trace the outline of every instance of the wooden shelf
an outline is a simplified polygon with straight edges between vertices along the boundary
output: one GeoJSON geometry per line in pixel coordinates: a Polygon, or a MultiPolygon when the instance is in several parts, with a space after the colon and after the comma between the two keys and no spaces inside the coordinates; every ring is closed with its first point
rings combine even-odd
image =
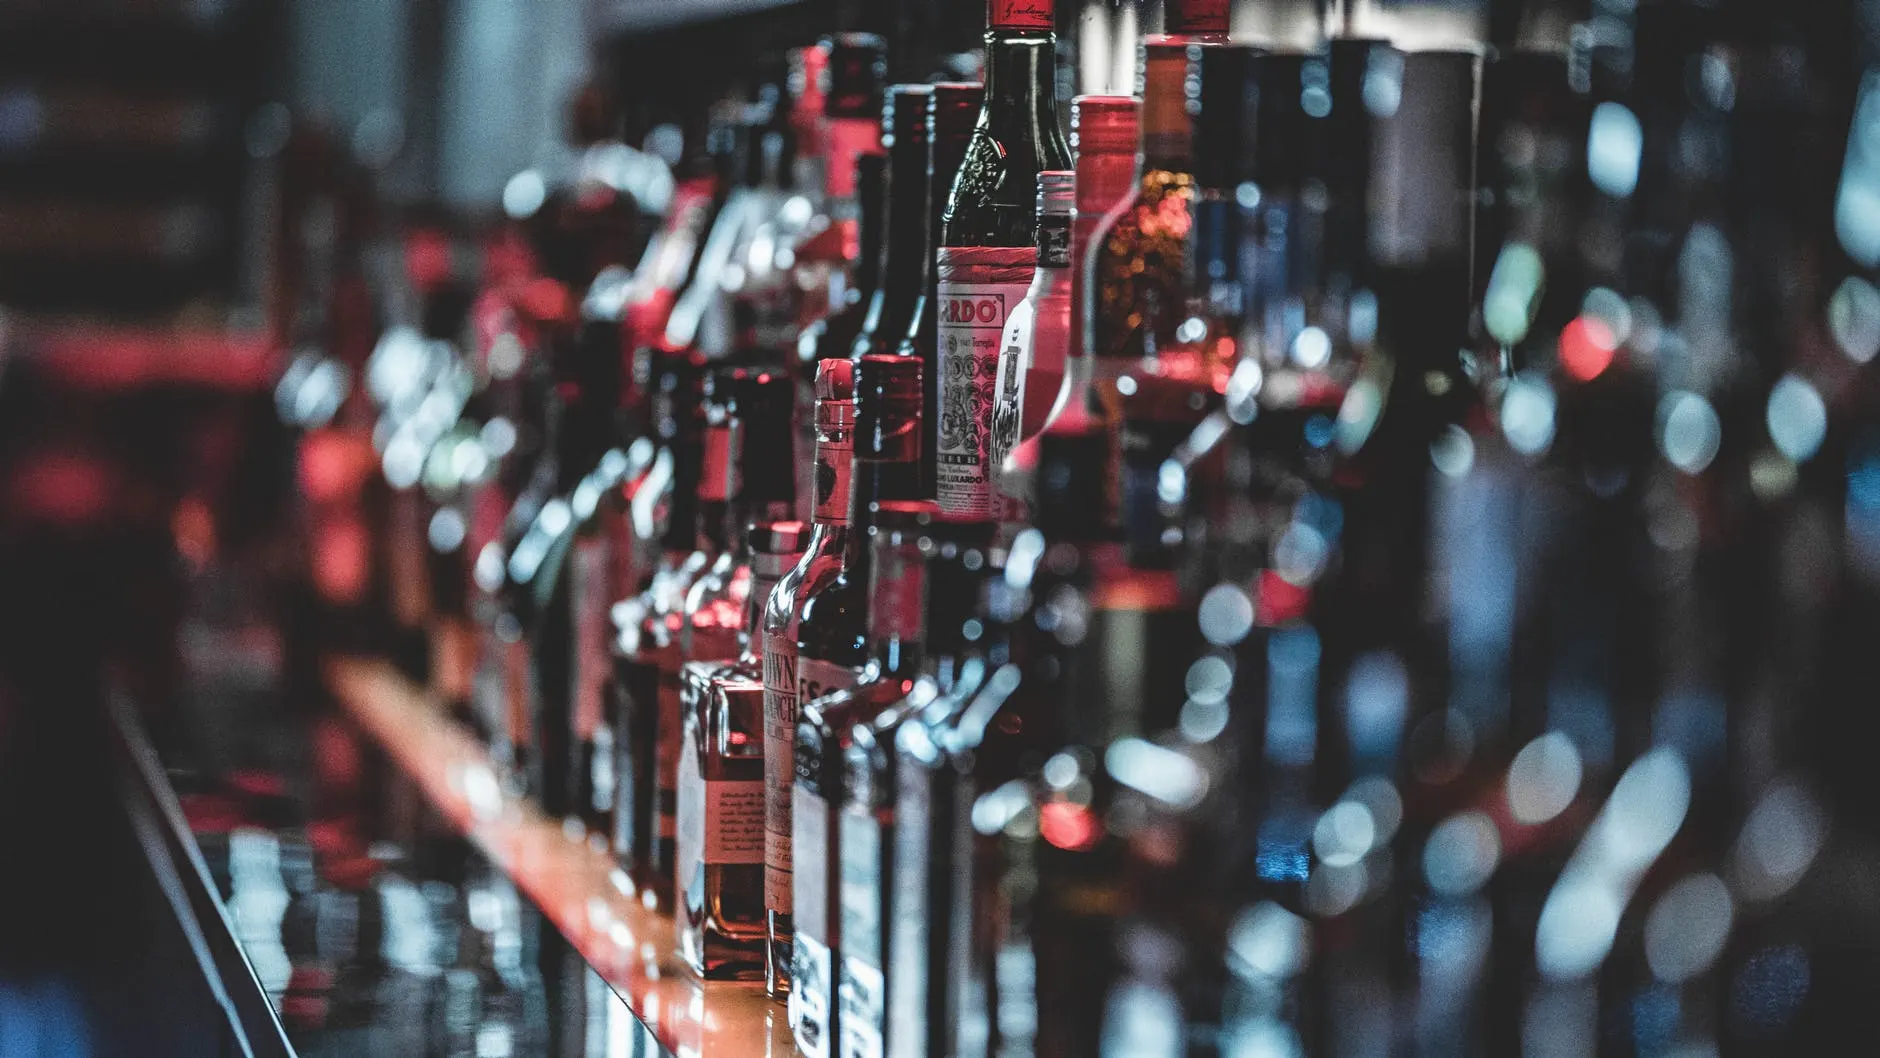
{"type": "Polygon", "coordinates": [[[483,746],[447,716],[442,704],[381,660],[330,659],[325,668],[327,684],[346,713],[409,775],[439,812],[504,872],[609,983],[660,1046],[684,1058],[784,1058],[794,1053],[782,1005],[769,1001],[757,984],[701,982],[679,964],[674,953],[674,929],[670,916],[647,909],[610,856],[558,822],[545,817],[531,801],[505,796],[483,746]]]}

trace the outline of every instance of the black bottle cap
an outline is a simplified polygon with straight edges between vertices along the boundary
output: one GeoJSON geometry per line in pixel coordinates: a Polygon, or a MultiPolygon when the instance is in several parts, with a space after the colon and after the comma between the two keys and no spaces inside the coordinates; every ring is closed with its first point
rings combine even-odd
{"type": "Polygon", "coordinates": [[[887,74],[887,45],[881,37],[867,33],[842,33],[828,38],[829,57],[825,71],[825,115],[832,118],[870,118],[880,111],[887,74]]]}
{"type": "Polygon", "coordinates": [[[750,504],[794,501],[795,483],[792,421],[795,396],[794,382],[786,372],[776,369],[741,369],[735,383],[734,410],[743,427],[743,439],[739,456],[742,484],[741,498],[750,504]]]}
{"type": "Polygon", "coordinates": [[[896,84],[886,94],[882,111],[883,145],[888,149],[919,150],[923,156],[928,131],[927,127],[928,113],[933,92],[932,86],[924,84],[896,84]]]}

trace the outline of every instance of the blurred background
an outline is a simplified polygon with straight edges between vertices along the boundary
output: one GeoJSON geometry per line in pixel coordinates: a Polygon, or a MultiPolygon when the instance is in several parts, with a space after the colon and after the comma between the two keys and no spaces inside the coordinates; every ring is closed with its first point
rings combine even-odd
{"type": "MultiPolygon", "coordinates": [[[[887,40],[891,81],[977,76],[984,2],[965,0],[0,0],[0,1055],[659,1053],[623,1004],[502,874],[433,813],[399,770],[334,715],[321,675],[322,651],[371,649],[423,670],[439,647],[403,598],[384,526],[398,518],[396,450],[373,432],[386,403],[371,366],[388,341],[465,342],[476,299],[521,258],[547,277],[581,275],[589,238],[642,246],[673,194],[673,176],[702,156],[715,104],[786,76],[785,51],[839,27],[887,40]],[[452,997],[475,996],[474,1023],[442,1014],[452,997]],[[579,212],[580,240],[556,227],[579,212]]],[[[1871,385],[1856,378],[1880,343],[1879,243],[1880,5],[1862,0],[1689,3],[1722,19],[1717,77],[1768,90],[1724,108],[1744,122],[1713,192],[1731,220],[1724,286],[1735,263],[1740,331],[1836,353],[1835,459],[1759,461],[1719,440],[1717,412],[1646,402],[1639,436],[1607,440],[1678,463],[1681,443],[1721,447],[1768,504],[1819,477],[1832,499],[1757,521],[1750,550],[1720,553],[1729,612],[1805,613],[1811,623],[1759,628],[1769,666],[1824,655],[1838,708],[1793,734],[1785,704],[1806,682],[1747,663],[1732,673],[1767,706],[1756,719],[1800,756],[1751,768],[1764,781],[1802,758],[1811,785],[1755,818],[1839,850],[1819,901],[1739,961],[1738,1007],[1781,1027],[1818,1000],[1823,1019],[1735,1053],[1868,1053],[1879,977],[1880,862],[1871,735],[1872,609],[1803,604],[1875,563],[1876,466],[1851,425],[1871,420],[1871,385]],[[1809,976],[1809,948],[1840,921],[1848,942],[1809,976]]],[[[1402,48],[1550,49],[1597,57],[1601,33],[1661,0],[1234,0],[1235,37],[1306,48],[1331,35],[1385,37],[1402,48]]],[[[1140,36],[1161,21],[1159,0],[1059,0],[1059,94],[1136,92],[1140,36]]],[[[1486,312],[1500,236],[1483,226],[1473,266],[1472,342],[1509,348],[1486,312]]],[[[1490,505],[1439,523],[1443,553],[1500,561],[1515,545],[1469,535],[1490,505]]],[[[1664,134],[1643,111],[1619,132],[1679,158],[1716,148],[1700,131],[1664,134]]],[[[1417,605],[1442,611],[1450,585],[1507,572],[1461,562],[1435,570],[1417,605]]],[[[1633,1036],[1526,1054],[1673,1054],[1664,1038],[1633,1036]]],[[[1519,450],[1524,399],[1557,404],[1515,382],[1498,427],[1519,450]]],[[[1663,989],[1636,994],[1637,1025],[1676,1018],[1663,989]]],[[[1586,535],[1585,569],[1646,537],[1586,535]]],[[[1621,604],[1557,621],[1646,621],[1621,604]]],[[[1467,655],[1470,608],[1456,603],[1454,651],[1467,655]]],[[[1704,259],[1686,256],[1682,292],[1702,291],[1704,259]]],[[[1722,730],[1698,694],[1685,719],[1722,730]]],[[[1573,487],[1600,493],[1596,473],[1573,464],[1573,487]]],[[[1593,98],[1610,68],[1587,58],[1593,98]]],[[[1673,517],[1652,531],[1698,531],[1673,517]]]]}

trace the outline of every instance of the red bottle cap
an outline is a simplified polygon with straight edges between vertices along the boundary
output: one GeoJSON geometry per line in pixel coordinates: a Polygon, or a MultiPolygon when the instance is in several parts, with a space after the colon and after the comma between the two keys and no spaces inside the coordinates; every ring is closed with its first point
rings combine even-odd
{"type": "Polygon", "coordinates": [[[1055,0],[988,0],[988,28],[994,30],[1037,30],[1050,31],[1055,29],[1055,0]]]}
{"type": "Polygon", "coordinates": [[[1117,95],[1081,95],[1072,100],[1071,139],[1072,150],[1080,155],[1087,153],[1134,153],[1138,144],[1140,102],[1133,97],[1117,95]]]}
{"type": "Polygon", "coordinates": [[[1229,27],[1229,0],[1165,0],[1165,33],[1173,35],[1227,34],[1229,27]]]}

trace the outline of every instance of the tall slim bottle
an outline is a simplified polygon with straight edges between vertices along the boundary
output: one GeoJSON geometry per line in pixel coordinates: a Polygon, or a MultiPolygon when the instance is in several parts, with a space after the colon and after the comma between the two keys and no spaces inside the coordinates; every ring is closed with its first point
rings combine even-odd
{"type": "Polygon", "coordinates": [[[849,360],[829,359],[818,362],[814,462],[816,487],[813,529],[798,565],[786,572],[764,604],[761,633],[764,646],[765,859],[764,900],[767,933],[766,988],[773,997],[789,990],[788,942],[792,884],[788,784],[794,768],[792,752],[798,702],[798,659],[796,630],[803,602],[839,575],[849,532],[853,419],[853,366],[849,360]]]}
{"type": "MultiPolygon", "coordinates": [[[[919,439],[912,436],[920,421],[918,360],[877,354],[854,364],[855,382],[853,453],[846,522],[840,529],[839,564],[806,571],[805,582],[777,595],[774,612],[783,627],[794,622],[795,697],[788,710],[793,719],[799,705],[852,685],[860,678],[867,660],[867,617],[869,562],[867,536],[877,503],[919,498],[919,439]]],[[[795,900],[786,888],[780,888],[774,917],[778,962],[790,957],[789,912],[795,900]]],[[[787,650],[777,635],[779,654],[787,650]]],[[[781,966],[777,978],[788,974],[781,966]]]]}
{"type": "Polygon", "coordinates": [[[1036,266],[1037,173],[1047,170],[1069,170],[1072,158],[1056,110],[1054,0],[988,0],[985,103],[947,203],[937,260],[939,402],[934,415],[937,499],[945,511],[956,516],[986,517],[997,513],[988,455],[999,345],[1009,312],[1023,300],[1036,266]]]}
{"type": "MultiPolygon", "coordinates": [[[[610,689],[617,699],[615,852],[649,907],[670,907],[674,849],[676,758],[665,747],[677,748],[679,637],[686,592],[707,563],[695,553],[702,507],[719,487],[703,485],[708,463],[729,460],[729,436],[708,445],[701,390],[706,367],[702,356],[687,354],[662,354],[654,402],[656,427],[666,442],[654,472],[670,479],[670,488],[656,485],[636,498],[635,517],[650,521],[663,517],[662,553],[645,590],[613,607],[615,678],[610,689]],[[670,684],[662,678],[668,669],[674,674],[670,684]]],[[[722,482],[727,467],[714,464],[711,477],[722,482]]]]}
{"type": "MultiPolygon", "coordinates": [[[[938,358],[939,302],[936,293],[935,247],[943,226],[943,215],[956,177],[975,134],[976,124],[985,99],[983,87],[975,83],[956,82],[933,84],[928,114],[927,214],[919,251],[918,301],[913,308],[908,328],[895,350],[901,355],[918,357],[923,364],[924,407],[930,420],[940,404],[940,378],[938,358]]],[[[922,470],[923,494],[930,497],[935,494],[938,456],[932,443],[923,444],[922,470]]],[[[925,428],[930,437],[933,429],[930,422],[925,428]]]]}
{"type": "MultiPolygon", "coordinates": [[[[856,364],[856,485],[851,505],[850,544],[866,533],[870,560],[863,569],[844,568],[843,579],[869,582],[863,641],[867,655],[853,685],[810,697],[799,687],[795,788],[791,796],[791,851],[795,865],[792,922],[796,930],[792,961],[795,977],[791,1014],[800,1050],[817,1057],[831,1054],[836,1036],[836,969],[839,950],[836,909],[838,871],[834,865],[836,792],[834,771],[852,729],[903,695],[896,673],[913,671],[905,643],[910,601],[897,596],[883,599],[882,590],[900,582],[874,567],[873,538],[895,530],[879,521],[884,511],[903,522],[921,507],[917,501],[921,418],[919,361],[910,358],[871,354],[856,364]],[[809,760],[800,755],[807,745],[813,751],[809,760]]],[[[799,647],[806,657],[810,640],[801,633],[807,621],[799,623],[799,647]]]]}
{"type": "Polygon", "coordinates": [[[1225,46],[1226,14],[1223,4],[1201,3],[1169,5],[1168,34],[1147,38],[1142,49],[1141,160],[1138,191],[1106,215],[1089,251],[1084,343],[1092,359],[1094,408],[1116,436],[1116,518],[1125,519],[1126,493],[1154,490],[1156,469],[1224,387],[1231,365],[1220,361],[1221,346],[1209,345],[1190,271],[1195,190],[1191,86],[1198,82],[1201,51],[1225,46]],[[1125,437],[1126,404],[1131,404],[1137,427],[1125,437]]]}
{"type": "MultiPolygon", "coordinates": [[[[929,140],[929,110],[934,87],[923,84],[896,84],[888,90],[882,113],[882,141],[888,153],[884,204],[885,224],[876,234],[882,244],[873,251],[882,273],[869,298],[863,323],[850,348],[850,356],[891,351],[904,338],[919,303],[929,255],[927,241],[929,140]]],[[[866,258],[870,251],[865,242],[862,250],[866,258]]]]}
{"type": "Polygon", "coordinates": [[[1035,435],[1046,421],[1062,386],[1072,306],[1071,233],[1075,173],[1068,171],[1044,171],[1038,175],[1038,263],[1024,300],[1009,314],[996,373],[989,459],[998,502],[1009,521],[1022,509],[1023,486],[1020,468],[1006,468],[1007,460],[1025,438],[1035,435]]]}

